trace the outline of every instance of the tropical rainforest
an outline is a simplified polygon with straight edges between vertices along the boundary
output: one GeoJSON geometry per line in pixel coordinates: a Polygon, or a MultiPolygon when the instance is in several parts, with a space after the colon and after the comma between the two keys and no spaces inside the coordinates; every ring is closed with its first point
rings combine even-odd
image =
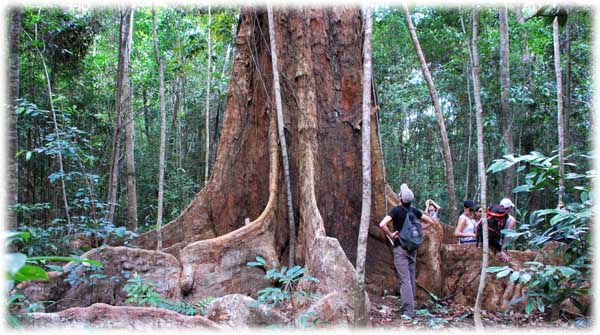
{"type": "Polygon", "coordinates": [[[314,328],[337,326],[414,328],[549,327],[589,329],[591,323],[593,183],[593,10],[587,7],[517,5],[442,7],[415,6],[335,7],[221,6],[197,3],[155,7],[149,4],[94,7],[83,5],[6,7],[6,142],[7,152],[6,199],[6,320],[11,327],[188,328],[220,329],[249,327],[314,328]],[[424,211],[429,199],[439,207],[439,218],[426,230],[416,256],[415,317],[401,316],[400,293],[392,246],[378,224],[399,202],[400,184],[408,184],[414,193],[413,206],[424,211]],[[482,216],[483,245],[458,244],[457,222],[465,200],[473,200],[484,212],[505,198],[513,202],[516,225],[503,230],[502,256],[487,247],[488,214],[482,216]]]}

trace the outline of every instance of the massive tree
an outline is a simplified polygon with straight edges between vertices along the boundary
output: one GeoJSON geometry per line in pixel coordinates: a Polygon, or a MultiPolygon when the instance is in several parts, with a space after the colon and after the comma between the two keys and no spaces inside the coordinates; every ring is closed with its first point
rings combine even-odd
{"type": "MultiPolygon", "coordinates": [[[[358,8],[330,8],[326,9],[275,10],[273,27],[277,41],[282,100],[289,157],[294,216],[298,219],[298,241],[295,260],[321,279],[320,290],[341,292],[352,287],[362,200],[361,138],[362,84],[362,19],[358,8]]],[[[275,118],[276,112],[273,103],[273,78],[266,11],[246,8],[242,10],[236,42],[236,54],[229,89],[223,131],[213,172],[207,184],[180,216],[162,228],[163,242],[162,250],[180,257],[184,268],[181,284],[185,292],[194,296],[212,293],[205,291],[218,285],[231,292],[247,292],[253,284],[246,276],[256,276],[244,264],[258,255],[284,262],[289,252],[286,197],[283,187],[283,175],[277,155],[275,118]],[[218,276],[219,269],[227,270],[228,275],[218,276]]],[[[397,281],[393,268],[391,249],[374,222],[385,214],[384,184],[381,153],[378,142],[372,140],[372,172],[373,202],[367,253],[367,285],[379,290],[395,290],[397,281]]],[[[156,248],[156,231],[139,236],[135,244],[148,249],[156,248]]],[[[371,138],[376,139],[377,126],[371,128],[371,138]]],[[[373,107],[372,124],[376,124],[373,107]]]]}

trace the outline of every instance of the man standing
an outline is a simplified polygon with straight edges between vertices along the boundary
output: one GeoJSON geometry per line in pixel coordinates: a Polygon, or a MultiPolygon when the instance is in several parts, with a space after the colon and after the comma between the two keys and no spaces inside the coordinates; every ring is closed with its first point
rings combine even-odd
{"type": "Polygon", "coordinates": [[[402,184],[400,190],[399,196],[400,200],[399,205],[395,207],[384,217],[379,226],[394,242],[394,264],[400,280],[400,289],[402,305],[402,314],[412,318],[415,317],[414,306],[414,298],[416,291],[416,250],[408,251],[401,246],[397,237],[403,226],[408,211],[411,211],[422,223],[422,229],[427,229],[435,220],[418,209],[410,206],[415,197],[413,193],[406,184],[402,184]],[[390,231],[387,225],[392,220],[394,232],[390,231]]]}

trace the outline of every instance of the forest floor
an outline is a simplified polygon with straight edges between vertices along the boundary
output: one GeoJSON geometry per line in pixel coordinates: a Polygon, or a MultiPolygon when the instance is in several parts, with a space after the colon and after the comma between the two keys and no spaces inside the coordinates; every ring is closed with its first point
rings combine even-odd
{"type": "MultiPolygon", "coordinates": [[[[373,327],[388,328],[403,328],[424,330],[433,329],[474,329],[473,306],[460,305],[449,302],[429,302],[416,306],[416,317],[412,319],[400,316],[400,300],[398,296],[386,296],[384,297],[371,297],[370,321],[373,327]]],[[[533,313],[529,315],[513,311],[499,312],[490,312],[482,311],[483,326],[501,329],[553,328],[558,329],[585,329],[590,327],[590,319],[562,314],[560,320],[550,322],[548,313],[533,313]]]]}

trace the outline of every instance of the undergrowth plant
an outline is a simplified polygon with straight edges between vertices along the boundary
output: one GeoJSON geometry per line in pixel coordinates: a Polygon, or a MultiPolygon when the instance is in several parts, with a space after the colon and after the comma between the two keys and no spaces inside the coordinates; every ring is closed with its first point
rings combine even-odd
{"type": "Polygon", "coordinates": [[[199,312],[200,308],[183,301],[175,301],[161,297],[159,293],[155,290],[159,285],[155,283],[145,283],[140,275],[136,272],[131,278],[129,278],[123,288],[127,295],[125,303],[137,306],[146,306],[163,308],[177,312],[186,315],[191,316],[195,315],[199,312]]]}
{"type": "MultiPolygon", "coordinates": [[[[301,279],[305,279],[317,283],[321,282],[316,278],[309,275],[305,275],[306,269],[297,265],[290,268],[286,266],[278,267],[277,263],[273,261],[270,267],[264,258],[257,256],[256,261],[248,262],[247,266],[260,267],[266,270],[265,279],[277,281],[278,287],[268,287],[257,291],[258,295],[256,305],[265,305],[271,308],[276,306],[284,309],[288,307],[291,308],[291,321],[293,326],[295,326],[295,318],[298,303],[303,303],[308,300],[312,300],[317,299],[315,295],[298,288],[298,285],[301,279]]],[[[305,315],[300,316],[301,326],[304,328],[308,323],[309,318],[314,315],[305,313],[305,315]]],[[[317,322],[316,318],[313,323],[317,322]]]]}

